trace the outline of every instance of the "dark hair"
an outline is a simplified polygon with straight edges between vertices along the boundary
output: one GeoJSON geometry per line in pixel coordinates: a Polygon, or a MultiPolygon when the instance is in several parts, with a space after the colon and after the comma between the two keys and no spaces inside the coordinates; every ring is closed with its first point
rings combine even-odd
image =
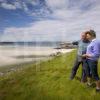
{"type": "Polygon", "coordinates": [[[85,34],[85,35],[90,34],[91,34],[90,31],[86,31],[85,34]]]}
{"type": "Polygon", "coordinates": [[[96,32],[93,30],[89,30],[91,31],[87,31],[85,34],[87,35],[88,34],[92,36],[92,37],[96,37],[96,32]]]}
{"type": "Polygon", "coordinates": [[[96,32],[94,30],[90,30],[91,35],[92,37],[96,37],[96,32]]]}

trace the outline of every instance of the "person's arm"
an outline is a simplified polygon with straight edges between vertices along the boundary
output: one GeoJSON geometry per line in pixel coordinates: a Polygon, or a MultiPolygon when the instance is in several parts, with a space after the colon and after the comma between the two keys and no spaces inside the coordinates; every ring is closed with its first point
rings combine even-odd
{"type": "Polygon", "coordinates": [[[98,57],[100,54],[100,45],[97,43],[95,43],[93,47],[93,52],[90,56],[89,54],[89,57],[98,57]]]}
{"type": "Polygon", "coordinates": [[[90,54],[85,54],[82,56],[88,57],[86,58],[96,57],[100,56],[100,45],[97,43],[96,42],[93,46],[93,52],[90,54]]]}
{"type": "Polygon", "coordinates": [[[73,41],[72,44],[74,45],[78,45],[79,43],[79,41],[73,41]]]}

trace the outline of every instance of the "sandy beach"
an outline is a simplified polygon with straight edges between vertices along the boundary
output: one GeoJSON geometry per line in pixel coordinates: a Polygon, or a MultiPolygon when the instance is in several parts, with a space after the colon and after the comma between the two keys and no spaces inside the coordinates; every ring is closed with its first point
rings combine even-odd
{"type": "Polygon", "coordinates": [[[16,47],[12,46],[0,46],[0,66],[3,66],[8,65],[21,63],[26,62],[35,61],[39,61],[48,59],[52,56],[57,54],[58,53],[65,53],[70,52],[74,49],[55,49],[51,47],[31,47],[21,46],[23,47],[19,46],[14,46],[16,47]]]}

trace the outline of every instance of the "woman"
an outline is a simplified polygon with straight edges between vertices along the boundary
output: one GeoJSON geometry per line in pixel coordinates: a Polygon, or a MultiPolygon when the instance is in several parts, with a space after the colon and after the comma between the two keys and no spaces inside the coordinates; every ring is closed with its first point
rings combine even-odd
{"type": "Polygon", "coordinates": [[[97,69],[98,65],[98,62],[100,54],[100,40],[99,42],[96,38],[96,34],[93,30],[89,30],[91,31],[87,33],[87,39],[92,42],[88,45],[86,54],[85,54],[82,56],[87,58],[87,65],[88,63],[87,70],[88,84],[89,85],[91,85],[90,80],[91,80],[91,76],[92,74],[92,76],[96,81],[96,91],[99,92],[100,92],[100,79],[98,75],[98,67],[97,69]],[[91,75],[90,74],[91,71],[91,75]]]}

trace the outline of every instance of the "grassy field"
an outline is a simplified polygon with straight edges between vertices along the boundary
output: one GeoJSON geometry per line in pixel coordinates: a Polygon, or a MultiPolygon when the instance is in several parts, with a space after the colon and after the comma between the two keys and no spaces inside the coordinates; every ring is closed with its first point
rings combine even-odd
{"type": "MultiPolygon", "coordinates": [[[[96,93],[95,90],[95,88],[88,88],[85,84],[79,83],[81,82],[76,79],[72,80],[74,81],[69,80],[70,73],[74,62],[75,56],[75,51],[73,51],[73,52],[56,57],[51,60],[45,62],[41,62],[41,63],[36,65],[34,64],[28,64],[27,67],[20,71],[17,71],[4,76],[0,77],[0,100],[100,100],[100,93],[96,93]]],[[[77,76],[81,77],[81,66],[80,69],[78,71],[77,76]]],[[[100,74],[100,71],[99,72],[100,74]]]]}

